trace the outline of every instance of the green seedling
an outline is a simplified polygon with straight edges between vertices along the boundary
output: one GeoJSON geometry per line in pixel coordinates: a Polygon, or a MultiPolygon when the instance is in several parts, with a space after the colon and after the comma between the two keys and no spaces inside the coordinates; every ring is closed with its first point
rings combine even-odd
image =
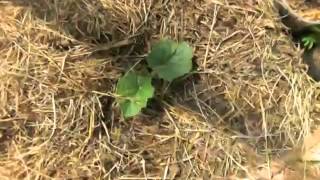
{"type": "Polygon", "coordinates": [[[118,98],[118,102],[122,111],[122,113],[125,118],[129,117],[134,116],[140,112],[142,108],[144,108],[147,104],[149,98],[153,97],[154,93],[154,88],[151,83],[151,77],[147,76],[142,76],[132,72],[129,72],[118,81],[116,95],[117,93],[120,97],[118,98]]]}
{"type": "Polygon", "coordinates": [[[310,35],[303,37],[302,40],[304,47],[308,48],[306,49],[308,50],[312,49],[317,42],[317,40],[314,36],[310,35]]]}
{"type": "Polygon", "coordinates": [[[308,27],[308,31],[306,30],[307,32],[303,35],[301,40],[304,46],[308,50],[312,49],[314,46],[320,42],[320,26],[318,25],[315,25],[308,27]]]}
{"type": "Polygon", "coordinates": [[[192,52],[192,48],[188,44],[184,42],[179,44],[171,40],[162,40],[154,46],[150,54],[148,55],[147,60],[148,66],[153,69],[154,72],[161,78],[167,81],[171,81],[186,74],[190,72],[192,68],[192,59],[193,55],[192,52]]]}
{"type": "Polygon", "coordinates": [[[140,113],[142,109],[146,107],[149,99],[153,97],[155,89],[151,84],[152,78],[159,78],[171,82],[175,79],[183,76],[190,72],[192,68],[192,60],[193,54],[192,49],[186,42],[178,43],[171,40],[165,39],[160,41],[152,47],[151,51],[147,57],[147,62],[148,66],[152,69],[153,73],[145,73],[145,75],[140,75],[135,72],[131,72],[126,73],[123,77],[119,79],[116,90],[116,93],[118,97],[117,100],[123,115],[126,118],[132,117],[140,113]]]}

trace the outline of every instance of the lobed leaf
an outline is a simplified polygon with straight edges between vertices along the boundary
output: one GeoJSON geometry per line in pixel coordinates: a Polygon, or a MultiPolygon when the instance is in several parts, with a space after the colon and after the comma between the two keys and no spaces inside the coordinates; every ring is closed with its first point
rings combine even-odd
{"type": "Polygon", "coordinates": [[[139,114],[142,108],[146,107],[149,98],[153,97],[154,92],[154,88],[151,83],[151,77],[138,75],[134,73],[130,72],[129,72],[118,81],[117,87],[116,94],[120,96],[117,100],[120,106],[122,113],[125,118],[131,117],[136,115],[139,114]]]}
{"type": "Polygon", "coordinates": [[[181,43],[177,43],[171,40],[165,39],[154,45],[150,53],[147,58],[147,62],[150,68],[152,68],[155,73],[161,78],[168,81],[171,81],[186,74],[191,71],[192,67],[192,59],[193,55],[192,48],[185,42],[181,43]]]}

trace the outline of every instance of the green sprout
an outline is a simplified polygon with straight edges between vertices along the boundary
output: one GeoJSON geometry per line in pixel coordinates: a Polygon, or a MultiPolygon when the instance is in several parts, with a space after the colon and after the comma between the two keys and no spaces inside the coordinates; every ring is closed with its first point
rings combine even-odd
{"type": "Polygon", "coordinates": [[[140,75],[135,72],[129,72],[124,75],[118,82],[116,90],[117,97],[117,101],[124,117],[127,118],[134,116],[140,113],[141,110],[147,106],[148,100],[154,96],[154,88],[151,82],[153,78],[159,78],[170,82],[177,78],[184,76],[192,70],[192,60],[193,54],[192,49],[186,42],[178,43],[167,39],[165,39],[160,41],[152,47],[152,49],[147,58],[147,62],[148,66],[152,69],[153,73],[145,73],[144,75],[140,75]],[[158,77],[152,77],[151,74],[154,74],[158,77]]]}
{"type": "Polygon", "coordinates": [[[305,47],[309,50],[313,48],[317,42],[317,40],[314,36],[310,35],[303,37],[302,40],[304,47],[305,47]]]}

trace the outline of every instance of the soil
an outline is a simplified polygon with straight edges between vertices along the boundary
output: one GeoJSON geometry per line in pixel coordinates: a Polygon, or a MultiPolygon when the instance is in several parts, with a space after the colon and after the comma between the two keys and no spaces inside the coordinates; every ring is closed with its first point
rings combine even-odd
{"type": "Polygon", "coordinates": [[[308,73],[314,80],[319,81],[320,81],[320,47],[319,45],[310,51],[306,51],[303,56],[303,58],[306,64],[308,64],[309,68],[308,69],[308,73]]]}

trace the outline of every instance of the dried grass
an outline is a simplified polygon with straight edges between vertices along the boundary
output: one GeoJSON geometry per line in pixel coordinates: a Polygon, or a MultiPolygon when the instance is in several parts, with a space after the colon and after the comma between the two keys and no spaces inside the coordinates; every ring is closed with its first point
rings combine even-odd
{"type": "Polygon", "coordinates": [[[249,176],[248,171],[253,156],[263,157],[262,164],[298,145],[306,134],[319,123],[319,97],[318,85],[306,75],[304,66],[299,57],[300,51],[281,30],[282,26],[272,8],[272,0],[264,1],[230,0],[208,1],[197,0],[185,1],[104,0],[52,1],[48,0],[20,1],[0,1],[0,55],[1,59],[0,68],[0,133],[0,175],[1,179],[64,179],[68,178],[87,179],[211,179],[236,175],[249,176]],[[198,72],[177,87],[173,87],[166,93],[173,102],[163,103],[160,109],[153,105],[149,107],[146,113],[128,121],[121,119],[119,110],[113,100],[113,92],[116,81],[130,66],[141,61],[150,48],[150,44],[164,36],[187,41],[194,47],[198,72]],[[246,146],[252,147],[254,153],[247,153],[246,146]]]}

